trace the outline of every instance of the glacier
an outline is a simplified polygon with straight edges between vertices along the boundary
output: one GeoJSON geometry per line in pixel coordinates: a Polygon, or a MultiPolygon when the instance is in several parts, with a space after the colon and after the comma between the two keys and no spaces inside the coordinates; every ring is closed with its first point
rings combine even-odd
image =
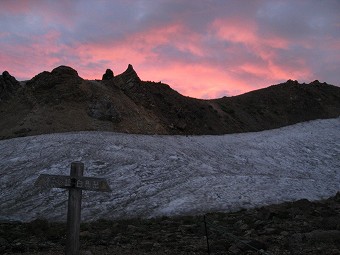
{"type": "Polygon", "coordinates": [[[272,130],[258,132],[210,136],[175,136],[126,134],[109,132],[84,132],[52,134],[10,139],[0,141],[0,221],[30,221],[40,217],[54,221],[66,221],[68,192],[64,189],[43,190],[33,184],[40,174],[52,174],[69,175],[71,161],[82,161],[85,165],[84,176],[106,178],[112,190],[110,193],[83,191],[82,206],[82,221],[92,221],[100,218],[117,219],[138,217],[147,218],[168,216],[202,214],[214,211],[232,211],[305,198],[311,200],[326,198],[340,191],[340,118],[310,121],[272,130]]]}

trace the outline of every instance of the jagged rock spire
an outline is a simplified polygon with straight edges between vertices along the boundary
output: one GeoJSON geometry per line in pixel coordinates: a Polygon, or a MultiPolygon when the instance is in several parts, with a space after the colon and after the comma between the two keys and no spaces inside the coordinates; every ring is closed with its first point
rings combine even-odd
{"type": "Polygon", "coordinates": [[[140,81],[140,79],[137,74],[132,65],[130,64],[129,64],[127,69],[121,74],[123,78],[126,82],[131,82],[140,81]]]}
{"type": "Polygon", "coordinates": [[[102,80],[109,80],[113,79],[114,75],[113,71],[111,69],[107,69],[105,73],[104,75],[103,73],[102,80]]]}

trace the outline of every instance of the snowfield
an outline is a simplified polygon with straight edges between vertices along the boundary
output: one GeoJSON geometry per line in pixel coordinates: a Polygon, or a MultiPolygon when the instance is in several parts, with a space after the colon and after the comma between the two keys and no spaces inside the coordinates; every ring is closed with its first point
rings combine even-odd
{"type": "Polygon", "coordinates": [[[104,218],[153,217],[168,215],[201,214],[211,211],[228,211],[306,198],[312,200],[329,197],[340,190],[340,118],[312,121],[274,130],[252,133],[235,134],[219,136],[166,136],[134,135],[105,132],[87,132],[44,135],[12,139],[0,141],[0,220],[11,220],[30,221],[38,217],[59,221],[66,221],[68,191],[63,189],[41,190],[33,185],[40,174],[69,174],[71,161],[82,161],[85,165],[84,176],[102,177],[107,179],[112,191],[111,193],[83,191],[82,212],[82,219],[88,221],[104,218]]]}

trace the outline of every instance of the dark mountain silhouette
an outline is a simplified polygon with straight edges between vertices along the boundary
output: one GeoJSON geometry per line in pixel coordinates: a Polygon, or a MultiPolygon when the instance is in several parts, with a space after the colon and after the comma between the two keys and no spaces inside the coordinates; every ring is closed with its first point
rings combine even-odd
{"type": "Polygon", "coordinates": [[[4,71],[0,77],[0,102],[4,100],[8,99],[13,95],[15,94],[16,90],[20,87],[20,83],[12,76],[6,71],[4,71]]]}
{"type": "Polygon", "coordinates": [[[287,82],[237,96],[210,100],[202,100],[183,96],[165,84],[141,80],[131,64],[126,71],[119,75],[114,76],[112,70],[107,69],[102,80],[83,80],[74,69],[66,66],[60,66],[49,72],[45,71],[37,75],[28,81],[19,82],[6,71],[0,76],[0,138],[3,139],[20,136],[59,132],[91,130],[149,134],[181,134],[192,135],[233,133],[266,130],[315,119],[340,117],[340,88],[332,85],[315,81],[309,84],[300,84],[296,81],[288,80],[287,82]]]}

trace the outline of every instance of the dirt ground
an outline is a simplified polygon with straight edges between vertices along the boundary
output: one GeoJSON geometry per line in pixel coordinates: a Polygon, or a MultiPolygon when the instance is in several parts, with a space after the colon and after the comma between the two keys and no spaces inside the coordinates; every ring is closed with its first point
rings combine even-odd
{"type": "MultiPolygon", "coordinates": [[[[177,217],[171,218],[166,217],[154,219],[135,219],[111,221],[103,220],[92,222],[82,223],[80,232],[81,254],[85,255],[110,254],[122,255],[127,254],[208,254],[207,238],[208,240],[210,254],[269,254],[274,255],[297,254],[314,254],[335,255],[340,254],[340,191],[335,196],[326,200],[313,202],[302,200],[275,205],[229,213],[211,213],[206,215],[177,217]]],[[[13,222],[0,222],[0,254],[16,254],[51,255],[64,254],[66,224],[39,219],[29,223],[13,222]]]]}

